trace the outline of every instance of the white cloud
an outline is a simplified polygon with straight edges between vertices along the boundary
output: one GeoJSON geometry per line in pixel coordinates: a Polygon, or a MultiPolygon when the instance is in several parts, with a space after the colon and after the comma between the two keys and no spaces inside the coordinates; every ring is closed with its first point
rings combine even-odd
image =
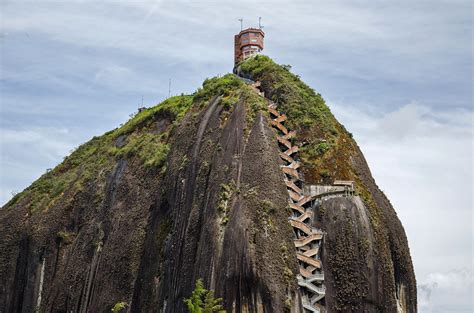
{"type": "Polygon", "coordinates": [[[132,75],[136,77],[135,73],[130,69],[126,67],[118,65],[108,65],[103,67],[95,73],[93,81],[91,87],[93,85],[100,84],[109,85],[117,87],[120,86],[125,85],[125,81],[129,81],[132,75]]]}
{"type": "MultiPolygon", "coordinates": [[[[318,2],[295,1],[289,6],[287,1],[277,1],[275,5],[258,1],[198,1],[107,1],[103,2],[89,1],[70,1],[66,4],[55,1],[35,3],[19,1],[5,6],[3,26],[7,32],[18,31],[45,34],[52,39],[79,46],[124,50],[130,53],[191,62],[215,62],[223,57],[222,51],[232,47],[232,40],[227,40],[238,28],[237,18],[243,15],[246,26],[255,25],[259,15],[264,17],[264,23],[271,34],[278,35],[278,45],[287,45],[287,49],[310,48],[314,52],[331,50],[330,54],[325,53],[322,59],[315,59],[317,63],[330,61],[329,66],[333,70],[367,78],[371,77],[364,67],[369,62],[381,63],[380,57],[390,55],[398,59],[403,58],[422,65],[418,58],[429,58],[441,52],[461,53],[468,44],[457,39],[457,29],[451,23],[465,22],[463,12],[468,7],[460,1],[456,7],[441,1],[431,1],[429,5],[423,4],[413,5],[412,1],[388,2],[384,5],[372,5],[369,10],[366,2],[322,1],[318,2]],[[359,61],[350,67],[337,65],[342,53],[347,54],[350,49],[350,58],[359,61]],[[449,10],[450,14],[439,20],[439,10],[449,10]],[[436,37],[423,35],[434,32],[436,37]],[[253,14],[248,13],[251,6],[253,14]]],[[[428,68],[423,71],[406,71],[403,67],[386,64],[377,66],[375,70],[398,77],[425,79],[428,68]]],[[[270,48],[276,45],[269,43],[270,48]]]]}
{"type": "MultiPolygon", "coordinates": [[[[64,128],[60,129],[52,128],[39,128],[35,129],[14,130],[10,129],[1,129],[1,134],[0,136],[2,144],[2,149],[6,147],[9,151],[9,146],[20,145],[31,148],[35,147],[35,154],[36,156],[39,152],[41,157],[44,157],[51,161],[54,161],[63,156],[72,148],[70,141],[71,134],[68,129],[64,128]]],[[[28,151],[24,151],[26,156],[27,152],[28,151]]]]}
{"type": "MultiPolygon", "coordinates": [[[[472,218],[472,185],[473,112],[463,110],[442,112],[420,104],[410,103],[394,111],[382,115],[372,113],[376,111],[371,107],[357,109],[340,103],[332,103],[331,108],[339,120],[353,133],[365,156],[379,187],[385,192],[392,203],[406,231],[418,281],[420,282],[420,312],[467,312],[468,299],[460,300],[469,292],[461,287],[447,287],[444,277],[453,277],[453,286],[458,278],[461,268],[472,269],[472,247],[473,241],[472,218]],[[428,297],[430,291],[436,290],[436,296],[428,297]]],[[[472,290],[472,278],[469,282],[472,290]]]]}
{"type": "Polygon", "coordinates": [[[424,313],[460,312],[470,313],[474,309],[472,301],[474,279],[472,269],[463,268],[465,269],[454,270],[445,272],[439,272],[431,273],[418,285],[419,305],[419,312],[424,313]]]}
{"type": "Polygon", "coordinates": [[[11,198],[13,192],[19,192],[45,172],[47,168],[52,168],[58,164],[64,156],[68,155],[74,147],[73,143],[82,141],[78,133],[71,133],[67,128],[60,128],[42,127],[44,128],[16,129],[0,129],[0,165],[1,170],[0,191],[0,203],[3,204],[11,198]]]}

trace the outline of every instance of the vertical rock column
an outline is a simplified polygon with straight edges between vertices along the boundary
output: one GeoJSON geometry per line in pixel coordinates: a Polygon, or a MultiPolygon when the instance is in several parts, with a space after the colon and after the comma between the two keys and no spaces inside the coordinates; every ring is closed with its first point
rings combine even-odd
{"type": "MultiPolygon", "coordinates": [[[[313,218],[313,212],[310,206],[311,197],[304,196],[303,189],[303,183],[301,179],[299,170],[300,164],[294,157],[298,150],[298,146],[292,144],[290,140],[296,136],[296,132],[288,130],[283,124],[287,118],[285,114],[280,114],[277,110],[277,105],[269,99],[266,99],[269,104],[268,108],[272,118],[272,125],[277,131],[277,138],[281,150],[280,156],[286,164],[281,166],[289,196],[289,205],[292,210],[292,214],[289,220],[294,230],[295,234],[294,244],[297,250],[297,255],[300,272],[297,277],[301,291],[302,303],[306,312],[324,312],[324,299],[325,295],[324,276],[320,255],[320,248],[322,243],[323,235],[322,231],[311,226],[313,218]]],[[[257,82],[251,87],[258,88],[261,84],[257,82]]]]}

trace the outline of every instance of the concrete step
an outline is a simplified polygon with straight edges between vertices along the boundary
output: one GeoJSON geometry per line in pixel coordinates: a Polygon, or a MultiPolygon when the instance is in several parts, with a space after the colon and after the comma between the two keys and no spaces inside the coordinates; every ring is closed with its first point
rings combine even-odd
{"type": "Polygon", "coordinates": [[[290,156],[289,156],[283,152],[280,152],[279,154],[280,158],[281,158],[289,163],[295,162],[294,161],[294,159],[290,156]]]}
{"type": "Polygon", "coordinates": [[[311,219],[313,215],[312,211],[308,211],[310,210],[307,211],[296,218],[295,218],[296,220],[304,223],[307,219],[311,219]]]}
{"type": "Polygon", "coordinates": [[[302,207],[291,201],[291,198],[289,202],[289,207],[294,210],[301,213],[302,214],[306,213],[305,212],[305,209],[302,207]]]}
{"type": "MultiPolygon", "coordinates": [[[[308,282],[307,280],[300,276],[298,278],[298,285],[302,287],[304,287],[316,294],[323,295],[324,297],[326,289],[323,284],[320,288],[312,283],[308,282]]],[[[314,298],[313,298],[309,301],[313,302],[314,300],[314,298]]]]}
{"type": "Polygon", "coordinates": [[[271,114],[277,117],[281,116],[280,115],[280,114],[276,109],[276,107],[274,108],[270,106],[269,105],[268,109],[271,114]]]}
{"type": "Polygon", "coordinates": [[[289,188],[295,192],[299,194],[302,194],[303,192],[303,190],[296,185],[293,181],[289,180],[286,180],[285,178],[285,182],[288,188],[289,188]]]}
{"type": "Polygon", "coordinates": [[[282,166],[280,167],[286,167],[291,168],[296,170],[296,169],[300,168],[301,164],[299,161],[294,161],[290,163],[290,164],[282,166]]]}
{"type": "Polygon", "coordinates": [[[294,219],[290,219],[290,223],[293,227],[298,229],[302,231],[307,235],[311,235],[312,233],[312,227],[311,227],[304,223],[294,219]]]}
{"type": "Polygon", "coordinates": [[[307,281],[311,283],[315,281],[320,281],[320,282],[324,281],[324,273],[320,273],[320,274],[318,273],[306,278],[307,281]]]}
{"type": "Polygon", "coordinates": [[[313,306],[309,303],[302,302],[303,307],[304,309],[309,311],[311,312],[318,313],[322,313],[318,308],[313,306]]]}
{"type": "MultiPolygon", "coordinates": [[[[303,295],[301,299],[302,300],[302,304],[305,310],[309,310],[311,312],[325,313],[325,310],[323,306],[317,303],[312,303],[312,302],[308,297],[307,295],[303,295]]],[[[313,296],[314,299],[317,296],[313,296]]],[[[323,298],[324,296],[319,299],[319,300],[323,298]]]]}
{"type": "Polygon", "coordinates": [[[301,247],[306,245],[311,242],[315,241],[319,241],[323,238],[323,234],[321,233],[312,233],[311,235],[303,237],[297,238],[299,239],[294,239],[294,243],[296,248],[301,247]]]}
{"type": "Polygon", "coordinates": [[[306,268],[302,267],[300,267],[300,275],[305,278],[307,279],[315,275],[314,273],[317,268],[316,268],[312,266],[307,266],[306,268]]]}
{"type": "Polygon", "coordinates": [[[296,202],[300,201],[303,196],[299,195],[301,194],[296,193],[293,191],[289,189],[287,190],[291,199],[296,202]]]}
{"type": "Polygon", "coordinates": [[[284,138],[288,140],[292,138],[296,137],[296,132],[294,131],[289,131],[288,134],[284,135],[284,138]]]}
{"type": "Polygon", "coordinates": [[[318,246],[315,248],[311,249],[304,252],[303,255],[307,256],[308,257],[313,257],[313,256],[318,254],[319,250],[319,246],[318,246]]]}
{"type": "MultiPolygon", "coordinates": [[[[321,268],[321,262],[320,260],[314,259],[310,257],[308,257],[300,253],[297,253],[297,259],[309,265],[313,266],[317,268],[321,268]]],[[[299,279],[298,282],[299,284],[299,279]]]]}
{"type": "MultiPolygon", "coordinates": [[[[318,304],[316,303],[318,302],[324,298],[325,296],[325,294],[321,293],[320,294],[316,294],[311,298],[310,302],[315,308],[318,304]]],[[[320,307],[322,307],[321,305],[320,307]]]]}
{"type": "Polygon", "coordinates": [[[292,147],[292,148],[285,151],[284,153],[289,156],[294,153],[298,152],[299,151],[299,147],[295,145],[293,146],[292,147]]]}
{"type": "Polygon", "coordinates": [[[287,128],[282,125],[282,124],[274,120],[271,121],[272,125],[273,126],[279,129],[282,133],[286,135],[289,132],[287,128]]]}
{"type": "Polygon", "coordinates": [[[287,116],[285,114],[281,114],[281,115],[274,119],[272,120],[278,123],[281,123],[287,120],[287,116]]]}
{"type": "Polygon", "coordinates": [[[306,196],[304,197],[300,200],[299,200],[297,204],[301,206],[303,206],[307,203],[312,200],[312,199],[313,198],[306,196]]]}
{"type": "Polygon", "coordinates": [[[285,146],[289,149],[293,146],[292,145],[290,141],[282,137],[277,135],[277,138],[278,142],[285,146]]]}
{"type": "Polygon", "coordinates": [[[297,170],[291,168],[285,167],[281,167],[282,172],[294,178],[299,179],[299,174],[297,170]]]}

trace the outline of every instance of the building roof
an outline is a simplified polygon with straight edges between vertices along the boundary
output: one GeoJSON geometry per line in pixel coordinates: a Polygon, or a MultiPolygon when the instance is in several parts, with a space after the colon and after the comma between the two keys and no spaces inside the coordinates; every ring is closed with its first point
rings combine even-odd
{"type": "Polygon", "coordinates": [[[238,37],[239,35],[239,38],[242,34],[250,32],[259,32],[263,35],[261,36],[265,36],[265,34],[262,29],[258,28],[246,28],[248,29],[244,29],[237,34],[238,37]]]}

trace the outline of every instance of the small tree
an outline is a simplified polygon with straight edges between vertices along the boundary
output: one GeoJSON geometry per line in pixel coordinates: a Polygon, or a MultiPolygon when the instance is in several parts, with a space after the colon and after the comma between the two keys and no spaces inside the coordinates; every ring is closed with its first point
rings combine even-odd
{"type": "Polygon", "coordinates": [[[214,313],[212,312],[224,313],[226,312],[223,308],[222,304],[223,298],[214,298],[214,291],[205,289],[201,278],[196,281],[194,292],[193,290],[191,297],[184,300],[185,303],[190,313],[214,313]]]}
{"type": "Polygon", "coordinates": [[[114,306],[111,310],[111,312],[115,313],[119,312],[127,307],[127,303],[125,302],[119,302],[114,305],[114,306]]]}

